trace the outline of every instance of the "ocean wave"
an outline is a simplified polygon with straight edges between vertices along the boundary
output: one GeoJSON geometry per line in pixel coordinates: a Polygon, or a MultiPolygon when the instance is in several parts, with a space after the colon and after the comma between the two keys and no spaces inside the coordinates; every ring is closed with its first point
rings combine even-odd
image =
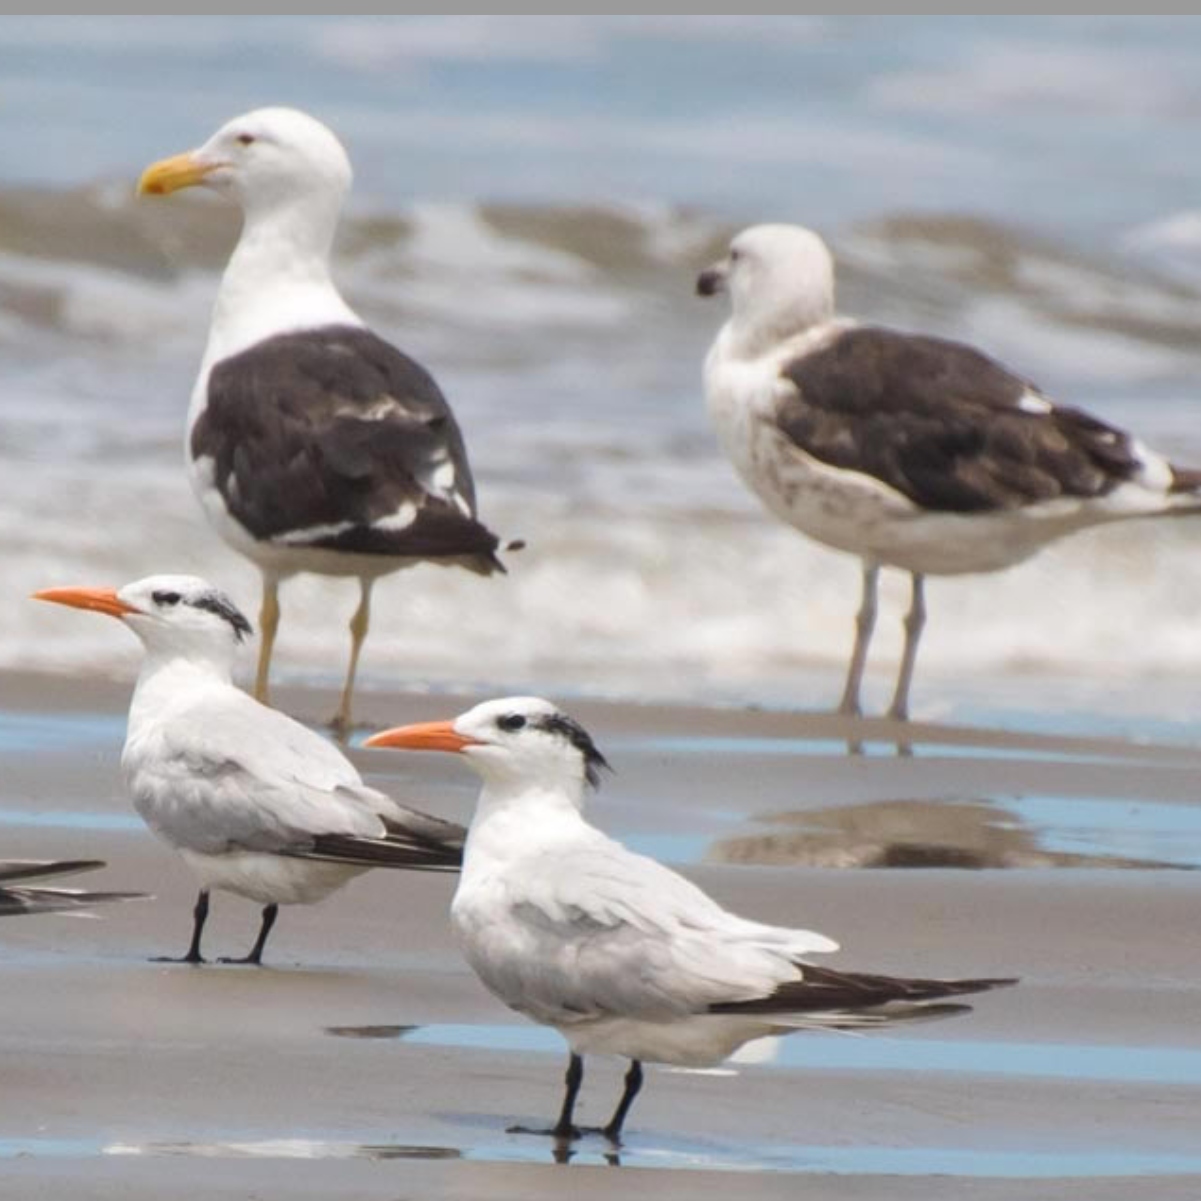
{"type": "MultiPolygon", "coordinates": [[[[337,269],[349,294],[361,303],[466,324],[577,325],[604,330],[645,317],[643,301],[670,302],[689,317],[692,274],[717,254],[735,227],[727,219],[656,203],[575,206],[421,201],[401,211],[356,208],[340,233],[337,269]]],[[[972,314],[1000,299],[1029,317],[1019,335],[1028,346],[1048,345],[1043,360],[1075,358],[1055,352],[1052,339],[1066,332],[1193,354],[1201,338],[1201,290],[1161,268],[1164,246],[1176,251],[1197,241],[1195,216],[1180,215],[1130,231],[1119,251],[1091,253],[1006,224],[954,214],[894,214],[827,233],[839,257],[845,306],[871,319],[965,325],[964,334],[992,338],[987,322],[973,327],[972,314]]],[[[99,309],[131,310],[130,337],[158,310],[166,329],[177,312],[187,320],[227,258],[238,228],[234,212],[208,196],[165,203],[135,198],[127,187],[109,183],[72,190],[13,188],[0,191],[0,310],[8,318],[87,337],[90,319],[104,336],[120,336],[99,309]]],[[[1162,369],[1131,358],[1131,372],[1162,369]]]]}
{"type": "MultiPolygon", "coordinates": [[[[858,585],[858,565],[745,508],[731,480],[731,506],[675,516],[612,510],[583,498],[565,501],[484,481],[483,502],[489,521],[528,540],[527,549],[509,556],[510,575],[486,581],[454,570],[420,567],[385,579],[377,590],[364,676],[375,687],[477,680],[499,688],[542,680],[583,690],[750,699],[766,695],[800,705],[830,704],[849,650],[858,585]]],[[[1109,529],[1068,539],[1022,567],[994,575],[931,580],[923,665],[930,673],[1018,679],[1048,673],[1090,680],[1099,696],[1111,681],[1192,677],[1201,669],[1195,598],[1201,591],[1201,523],[1180,520],[1109,529]]],[[[22,597],[39,588],[71,583],[116,585],[156,570],[199,572],[226,588],[254,621],[259,585],[254,569],[225,549],[204,525],[180,476],[149,470],[116,480],[49,472],[32,496],[4,496],[2,552],[10,596],[22,597]],[[17,532],[32,499],[40,514],[37,542],[17,532]]],[[[132,675],[137,661],[133,640],[113,623],[16,600],[0,637],[0,666],[132,675]]],[[[307,576],[287,582],[277,663],[280,677],[335,683],[345,655],[355,584],[307,576]]],[[[898,660],[907,589],[900,574],[886,572],[870,688],[884,692],[898,660]]]]}
{"type": "MultiPolygon", "coordinates": [[[[854,561],[816,546],[762,514],[719,454],[701,403],[700,361],[723,313],[693,296],[694,271],[719,253],[732,228],[727,218],[658,203],[581,206],[419,202],[402,209],[359,206],[344,224],[335,269],[351,300],[375,326],[433,367],[465,426],[485,521],[529,544],[499,581],[424,566],[381,583],[364,670],[368,683],[570,681],[574,688],[749,698],[765,694],[817,705],[839,675],[849,645],[858,574],[854,561]]],[[[228,588],[253,617],[256,574],[206,527],[185,481],[180,457],[184,414],[219,272],[237,229],[233,214],[218,204],[137,201],[123,185],[67,190],[0,189],[0,338],[11,366],[0,416],[0,548],[12,597],[60,583],[118,583],[162,570],[195,571],[228,588]]],[[[1122,420],[1177,457],[1201,461],[1201,431],[1192,394],[1201,352],[1201,306],[1194,288],[1139,258],[1138,246],[1094,254],[1001,224],[956,215],[894,215],[833,232],[846,310],[895,325],[973,339],[1063,398],[1122,420]]],[[[1010,573],[932,583],[924,666],[937,670],[1014,676],[1042,669],[1105,678],[1201,670],[1193,598],[1201,592],[1201,526],[1184,519],[1080,535],[1010,573]]],[[[0,666],[129,673],[136,660],[131,640],[110,624],[17,600],[0,635],[0,666]]],[[[308,577],[288,583],[278,661],[282,677],[336,679],[344,653],[353,585],[308,577]]],[[[877,665],[896,662],[899,622],[882,618],[877,665]]],[[[904,610],[903,582],[889,579],[886,612],[904,610]]]]}

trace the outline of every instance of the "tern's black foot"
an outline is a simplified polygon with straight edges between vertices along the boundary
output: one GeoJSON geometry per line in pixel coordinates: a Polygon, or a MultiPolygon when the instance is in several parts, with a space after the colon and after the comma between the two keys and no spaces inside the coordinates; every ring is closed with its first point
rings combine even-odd
{"type": "Polygon", "coordinates": [[[519,1125],[515,1125],[506,1128],[506,1133],[517,1134],[526,1134],[553,1138],[559,1141],[574,1141],[580,1138],[586,1133],[592,1132],[572,1125],[564,1127],[558,1126],[546,1128],[536,1128],[519,1125]]]}
{"type": "Polygon", "coordinates": [[[156,963],[166,963],[185,964],[197,966],[209,962],[198,954],[194,955],[189,954],[180,957],[162,956],[151,957],[149,961],[156,963]]]}
{"type": "Polygon", "coordinates": [[[250,955],[242,957],[223,956],[216,959],[217,963],[225,965],[262,966],[261,957],[250,955]]]}

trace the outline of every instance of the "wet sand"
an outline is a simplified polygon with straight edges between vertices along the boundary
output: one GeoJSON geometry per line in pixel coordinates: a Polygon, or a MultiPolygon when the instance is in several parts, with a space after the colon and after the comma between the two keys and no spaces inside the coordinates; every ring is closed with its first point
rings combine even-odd
{"type": "MultiPolygon", "coordinates": [[[[0,924],[0,1196],[52,1198],[480,1198],[638,1195],[813,1199],[1190,1198],[1201,1195],[1201,953],[1198,949],[1201,875],[1192,868],[1201,749],[920,727],[916,757],[896,760],[880,742],[866,758],[849,759],[838,744],[846,729],[827,716],[581,702],[572,705],[616,767],[591,808],[599,825],[671,862],[746,914],[818,928],[843,942],[836,966],[929,975],[1019,974],[1021,986],[978,997],[968,1015],[858,1036],[806,1033],[759,1045],[722,1075],[651,1069],[617,1159],[600,1139],[583,1140],[568,1167],[553,1163],[550,1142],[504,1129],[553,1117],[566,1055],[556,1034],[531,1026],[488,996],[456,955],[445,920],[453,879],[371,872],[319,907],[283,909],[263,969],[152,964],[147,956],[184,950],[195,888],[183,867],[144,830],[125,799],[118,768],[129,684],[11,675],[0,680],[0,855],[105,857],[110,865],[80,885],[153,891],[155,899],[99,910],[97,918],[25,917],[0,924]]],[[[468,819],[476,780],[450,757],[352,752],[374,783],[449,818],[468,819]]],[[[373,725],[452,715],[478,697],[364,695],[360,716],[373,725]]],[[[206,954],[243,954],[258,927],[253,906],[217,893],[206,936],[206,954]]],[[[620,1089],[620,1063],[590,1060],[580,1118],[603,1120],[620,1089]]],[[[333,694],[285,689],[279,703],[310,719],[333,711],[333,694]]]]}

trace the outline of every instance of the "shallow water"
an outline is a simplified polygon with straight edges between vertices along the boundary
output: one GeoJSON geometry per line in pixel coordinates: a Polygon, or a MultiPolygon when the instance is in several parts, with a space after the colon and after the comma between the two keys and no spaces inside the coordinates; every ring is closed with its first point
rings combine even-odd
{"type": "MultiPolygon", "coordinates": [[[[1065,857],[1054,866],[1201,868],[1201,812],[1194,806],[1145,798],[1031,793],[984,797],[993,814],[980,821],[1028,840],[1032,849],[1065,857]]],[[[622,793],[607,816],[608,829],[636,851],[675,864],[697,864],[709,858],[731,858],[730,845],[763,830],[820,830],[830,814],[815,802],[813,814],[762,815],[757,799],[706,808],[686,816],[649,795],[627,794],[619,776],[607,791],[622,793]]],[[[823,757],[842,758],[843,743],[825,739],[652,734],[614,737],[604,744],[614,762],[706,761],[725,762],[823,757]]],[[[116,715],[84,712],[28,712],[0,709],[0,759],[51,754],[62,746],[115,753],[124,739],[124,719],[116,715]]],[[[970,727],[954,731],[967,742],[952,749],[958,758],[1062,763],[1119,761],[1147,750],[1112,740],[1022,745],[1021,736],[1011,736],[1008,750],[972,744],[970,727]]],[[[0,829],[25,830],[48,829],[145,834],[145,826],[133,811],[96,811],[57,803],[36,807],[10,802],[0,806],[0,829]]],[[[877,826],[882,840],[889,837],[888,821],[872,822],[869,807],[838,810],[833,817],[856,819],[847,841],[861,842],[877,826]]],[[[929,815],[938,829],[940,798],[932,795],[901,803],[929,815]]],[[[956,828],[949,828],[937,851],[946,867],[956,848],[956,828]]],[[[1160,750],[1169,764],[1177,753],[1187,763],[1196,755],[1190,748],[1165,746],[1160,750]]],[[[1024,860],[981,862],[970,866],[1035,866],[1028,855],[1024,860]]],[[[888,866],[887,859],[857,863],[858,866],[888,866]]],[[[935,866],[937,860],[915,861],[910,866],[935,866]]],[[[942,803],[959,805],[961,797],[947,796],[942,803]]],[[[735,857],[742,862],[755,862],[754,854],[735,857]]],[[[855,759],[845,759],[845,769],[853,772],[855,759]]],[[[792,861],[806,862],[805,853],[798,851],[792,861]]],[[[828,839],[821,849],[828,856],[832,846],[828,839]]]]}
{"type": "Polygon", "coordinates": [[[616,1148],[601,1138],[585,1138],[565,1148],[544,1137],[511,1135],[502,1140],[460,1138],[461,1145],[429,1145],[370,1140],[370,1133],[360,1142],[289,1136],[257,1139],[212,1137],[186,1141],[138,1144],[89,1140],[0,1140],[0,1158],[88,1159],[98,1157],[183,1157],[205,1159],[330,1160],[459,1160],[500,1163],[600,1165],[680,1171],[762,1171],[804,1175],[902,1176],[924,1177],[946,1175],[968,1178],[1024,1179],[1189,1176],[1201,1171],[1201,1154],[1087,1148],[1071,1151],[988,1150],[947,1147],[881,1147],[711,1143],[660,1136],[651,1131],[616,1148]]]}
{"type": "MultiPolygon", "coordinates": [[[[913,1176],[948,1175],[977,1178],[1038,1179],[1042,1178],[1131,1176],[1138,1177],[1185,1176],[1201,1171],[1201,1155],[1145,1153],[1094,1149],[1075,1152],[982,1151],[932,1147],[886,1148],[755,1145],[714,1146],[681,1140],[656,1140],[652,1134],[650,1144],[608,1147],[603,1140],[583,1141],[558,1154],[549,1147],[550,1140],[513,1135],[507,1142],[463,1147],[434,1147],[297,1140],[128,1146],[120,1144],[99,1149],[105,1155],[183,1155],[211,1158],[261,1157],[266,1158],[468,1159],[486,1162],[567,1163],[701,1171],[768,1171],[802,1174],[913,1176]]],[[[28,1145],[21,1150],[28,1155],[42,1153],[28,1145]]]]}
{"type": "Polygon", "coordinates": [[[1201,867],[1201,808],[1177,804],[1161,804],[1135,798],[1124,800],[1034,795],[997,799],[998,806],[1016,815],[1028,829],[1035,831],[1041,848],[1073,854],[1102,855],[1159,862],[1195,868],[1201,867]]]}
{"type": "MultiPolygon", "coordinates": [[[[751,1043],[729,1063],[753,1063],[756,1068],[862,1072],[926,1072],[1055,1079],[1123,1082],[1128,1084],[1201,1086],[1201,1050],[1151,1045],[1125,1046],[1054,1043],[1017,1043],[1009,1041],[938,1040],[924,1031],[913,1038],[892,1037],[875,1031],[863,1034],[803,1032],[751,1043]]],[[[555,1030],[530,1024],[471,1025],[450,1024],[413,1027],[330,1027],[324,1032],[334,1037],[403,1042],[416,1045],[540,1053],[564,1058],[566,1044],[555,1030]]],[[[705,1074],[731,1074],[740,1069],[735,1067],[701,1071],[705,1074]]]]}

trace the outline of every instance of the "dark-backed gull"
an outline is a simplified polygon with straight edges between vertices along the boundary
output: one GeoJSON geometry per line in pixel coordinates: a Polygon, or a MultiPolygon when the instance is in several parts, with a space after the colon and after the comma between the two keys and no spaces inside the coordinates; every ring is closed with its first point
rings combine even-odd
{"type": "Polygon", "coordinates": [[[891,718],[908,719],[910,686],[925,614],[924,576],[989,572],[1017,564],[1059,537],[1094,525],[1201,508],[1201,472],[1178,468],[1125,432],[1079,409],[1057,405],[1031,384],[969,345],[867,325],[835,316],[833,260],[823,241],[807,228],[761,224],[735,236],[725,257],[698,277],[700,295],[729,292],[732,311],[706,357],[704,375],[707,404],[722,444],[743,479],[773,514],[823,544],[861,558],[864,589],[840,713],[860,715],[860,684],[875,619],[878,574],[882,566],[901,568],[912,575],[912,595],[891,718]]]}
{"type": "Polygon", "coordinates": [[[227,543],[259,566],[263,582],[256,697],[264,701],[279,614],[279,582],[299,571],[359,577],[362,597],[350,625],[352,645],[336,727],[349,727],[356,667],[368,626],[372,585],[379,576],[422,562],[457,565],[484,575],[502,571],[496,536],[477,519],[473,482],[460,430],[442,392],[426,369],[368,329],[340,295],[330,277],[329,258],[340,211],[352,177],[348,156],[332,131],[306,113],[286,108],[266,108],[232,119],[196,150],[151,164],[139,181],[140,194],[164,195],[198,184],[239,204],[245,221],[223,277],[189,411],[186,448],[192,485],[210,522],[227,543]]]}

